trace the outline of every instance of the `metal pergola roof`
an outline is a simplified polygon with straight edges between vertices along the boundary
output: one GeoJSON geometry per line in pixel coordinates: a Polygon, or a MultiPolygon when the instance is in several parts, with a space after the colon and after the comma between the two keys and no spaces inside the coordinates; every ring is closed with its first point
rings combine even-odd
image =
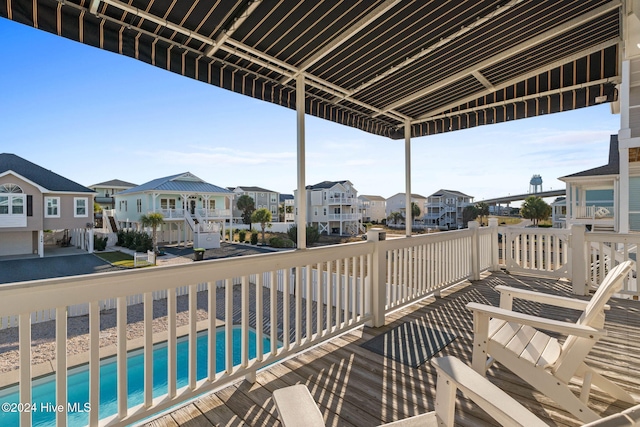
{"type": "Polygon", "coordinates": [[[601,0],[550,1],[427,1],[373,0],[334,1],[312,0],[126,0],[0,0],[0,16],[96,47],[119,53],[176,73],[263,100],[295,109],[295,78],[303,72],[306,83],[306,113],[394,139],[404,137],[404,123],[411,122],[411,136],[422,136],[579,108],[617,99],[615,84],[619,82],[619,45],[621,38],[621,2],[601,0]]]}

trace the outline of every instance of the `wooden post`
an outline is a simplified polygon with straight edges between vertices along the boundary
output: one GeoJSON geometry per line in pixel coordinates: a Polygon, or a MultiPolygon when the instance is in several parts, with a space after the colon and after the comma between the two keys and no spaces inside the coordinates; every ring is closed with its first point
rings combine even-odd
{"type": "Polygon", "coordinates": [[[367,233],[367,241],[371,242],[375,245],[372,259],[372,263],[369,276],[366,279],[367,284],[366,291],[369,296],[371,311],[373,317],[372,321],[367,322],[367,326],[376,327],[384,326],[385,322],[386,286],[386,252],[380,248],[379,241],[386,239],[386,232],[378,228],[372,228],[367,233]]]}
{"type": "Polygon", "coordinates": [[[499,271],[499,252],[498,229],[498,218],[489,218],[488,223],[491,230],[491,256],[490,271],[499,271]]]}
{"type": "Polygon", "coordinates": [[[569,238],[571,254],[571,270],[572,290],[575,295],[587,295],[586,264],[586,255],[585,251],[586,247],[585,240],[585,226],[578,224],[572,224],[569,238]]]}
{"type": "Polygon", "coordinates": [[[469,229],[472,230],[471,243],[471,259],[472,271],[471,280],[480,280],[480,249],[478,232],[479,228],[479,223],[476,221],[470,221],[468,224],[469,229]]]}

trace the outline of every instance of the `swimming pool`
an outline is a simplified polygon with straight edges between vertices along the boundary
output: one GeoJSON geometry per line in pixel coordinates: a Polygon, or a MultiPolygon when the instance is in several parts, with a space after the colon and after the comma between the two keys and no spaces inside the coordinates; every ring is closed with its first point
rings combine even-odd
{"type": "MultiPolygon", "coordinates": [[[[89,375],[88,364],[68,370],[68,399],[71,409],[68,413],[68,427],[84,426],[88,424],[88,413],[84,409],[84,405],[89,399],[89,375]]],[[[32,415],[33,427],[55,426],[55,413],[49,405],[55,405],[55,373],[33,381],[32,390],[32,401],[36,410],[32,415]]],[[[102,360],[100,370],[100,400],[99,417],[103,418],[117,413],[117,372],[116,357],[112,356],[102,360]]],[[[127,359],[128,406],[133,407],[144,402],[144,364],[142,349],[129,352],[127,359]]],[[[167,394],[167,342],[154,345],[153,358],[153,397],[167,394]]],[[[177,343],[177,388],[188,385],[188,370],[189,350],[187,337],[181,337],[177,343]]],[[[197,335],[197,379],[207,378],[208,335],[206,331],[197,335]]],[[[225,328],[218,328],[216,332],[216,373],[225,369],[225,328]]],[[[233,364],[238,364],[241,360],[241,328],[236,325],[233,329],[233,364]]],[[[0,391],[0,403],[19,403],[19,397],[17,385],[0,391]]],[[[0,414],[0,426],[19,426],[19,413],[2,410],[0,414]]],[[[249,338],[249,358],[256,358],[256,333],[250,329],[249,338]]],[[[270,339],[263,338],[263,349],[270,350],[270,339]]]]}

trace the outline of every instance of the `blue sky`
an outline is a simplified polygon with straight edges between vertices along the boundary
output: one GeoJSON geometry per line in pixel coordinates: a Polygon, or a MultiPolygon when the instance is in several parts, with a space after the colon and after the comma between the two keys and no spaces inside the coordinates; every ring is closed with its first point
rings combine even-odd
{"type": "MultiPolygon", "coordinates": [[[[255,185],[284,193],[292,193],[296,185],[296,119],[294,111],[188,79],[129,58],[87,46],[0,18],[0,152],[13,153],[84,185],[89,185],[112,179],[120,179],[140,184],[155,178],[188,171],[211,183],[221,186],[255,185]]],[[[619,115],[611,115],[608,104],[586,109],[412,139],[412,191],[427,196],[441,188],[457,190],[479,199],[527,192],[531,175],[541,174],[545,190],[565,187],[558,177],[605,164],[607,160],[609,135],[619,130],[619,115]]],[[[313,117],[306,116],[307,185],[326,180],[350,179],[360,194],[374,194],[388,197],[404,190],[404,141],[394,141],[313,117]]]]}

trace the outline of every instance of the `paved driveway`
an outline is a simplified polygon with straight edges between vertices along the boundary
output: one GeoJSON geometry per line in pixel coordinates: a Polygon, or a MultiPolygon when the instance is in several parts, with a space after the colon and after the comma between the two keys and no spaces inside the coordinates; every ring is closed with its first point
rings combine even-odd
{"type": "Polygon", "coordinates": [[[92,254],[90,254],[64,256],[0,261],[0,284],[25,281],[79,275],[121,270],[111,265],[105,261],[92,254]]]}

